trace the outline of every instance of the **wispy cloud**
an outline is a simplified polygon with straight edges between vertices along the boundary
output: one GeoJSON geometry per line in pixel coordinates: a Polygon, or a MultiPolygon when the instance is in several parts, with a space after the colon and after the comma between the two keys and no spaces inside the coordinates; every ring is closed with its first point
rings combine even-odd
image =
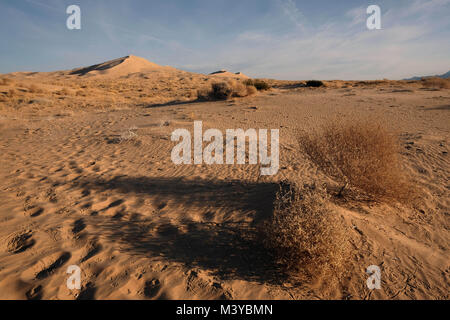
{"type": "Polygon", "coordinates": [[[43,2],[41,2],[37,0],[26,0],[26,2],[30,3],[30,4],[42,7],[48,10],[54,11],[58,11],[58,9],[54,6],[52,6],[43,2]]]}
{"type": "Polygon", "coordinates": [[[349,25],[350,27],[364,23],[366,20],[366,8],[364,7],[355,7],[346,12],[346,16],[351,20],[348,21],[350,21],[349,25]]]}
{"type": "Polygon", "coordinates": [[[306,20],[304,15],[298,8],[294,0],[279,0],[279,3],[285,16],[297,27],[301,29],[304,29],[306,20]]]}
{"type": "MultiPolygon", "coordinates": [[[[305,79],[312,78],[339,79],[402,78],[415,74],[424,74],[436,72],[445,72],[450,66],[450,44],[440,36],[434,36],[434,32],[445,22],[435,17],[449,1],[444,0],[418,1],[406,13],[403,7],[391,8],[391,16],[402,17],[390,22],[385,30],[369,30],[364,26],[367,15],[364,7],[349,8],[344,18],[329,21],[327,25],[321,26],[315,29],[308,25],[308,33],[299,33],[294,30],[281,36],[263,32],[247,31],[238,34],[234,42],[220,48],[219,54],[211,54],[214,58],[203,57],[204,66],[210,66],[216,64],[216,68],[234,66],[234,71],[242,71],[254,76],[263,76],[290,79],[305,79]],[[427,23],[414,23],[418,19],[425,19],[427,23]],[[217,64],[217,61],[222,61],[222,65],[217,64]],[[244,69],[237,70],[238,65],[244,69]]],[[[287,12],[296,12],[293,1],[283,2],[287,12]]],[[[446,29],[446,34],[450,36],[450,30],[446,29]]]]}
{"type": "Polygon", "coordinates": [[[70,32],[65,29],[63,2],[54,0],[28,0],[30,7],[19,6],[14,2],[0,4],[0,35],[9,43],[8,47],[0,51],[0,68],[12,69],[15,61],[20,67],[38,61],[43,65],[54,68],[55,60],[80,65],[128,54],[141,55],[157,63],[170,65],[196,72],[211,72],[222,68],[243,72],[255,77],[270,77],[284,79],[306,79],[310,78],[329,79],[342,78],[346,79],[403,78],[418,74],[434,74],[446,72],[450,65],[450,20],[450,0],[388,0],[382,1],[382,30],[368,30],[364,24],[367,18],[366,7],[358,5],[350,8],[342,2],[320,0],[321,10],[312,7],[316,4],[290,0],[257,0],[258,8],[253,1],[236,1],[239,5],[231,8],[226,14],[216,14],[217,7],[206,1],[197,0],[195,8],[180,0],[177,5],[136,0],[125,3],[99,0],[95,2],[80,0],[83,16],[81,32],[70,32]],[[28,46],[33,46],[34,50],[23,50],[28,46]]]}

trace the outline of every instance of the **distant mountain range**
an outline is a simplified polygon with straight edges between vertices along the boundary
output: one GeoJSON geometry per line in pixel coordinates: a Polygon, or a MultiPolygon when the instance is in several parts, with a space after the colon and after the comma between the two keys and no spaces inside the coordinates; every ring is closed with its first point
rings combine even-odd
{"type": "Polygon", "coordinates": [[[418,77],[418,76],[406,79],[403,80],[421,80],[423,78],[427,78],[436,77],[445,79],[449,79],[450,77],[450,71],[446,73],[441,75],[427,76],[422,76],[418,77]]]}

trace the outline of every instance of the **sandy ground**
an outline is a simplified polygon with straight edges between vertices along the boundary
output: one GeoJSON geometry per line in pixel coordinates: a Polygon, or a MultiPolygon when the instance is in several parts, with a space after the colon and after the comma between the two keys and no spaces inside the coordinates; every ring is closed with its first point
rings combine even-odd
{"type": "Polygon", "coordinates": [[[229,101],[195,102],[195,90],[214,79],[210,77],[141,63],[145,66],[133,64],[131,73],[122,68],[114,74],[112,66],[83,75],[64,72],[46,74],[24,73],[8,75],[12,82],[0,86],[0,299],[364,299],[449,299],[449,188],[450,89],[423,89],[419,83],[394,82],[366,83],[334,81],[326,88],[301,88],[294,82],[276,82],[277,88],[253,96],[229,101]],[[335,116],[341,117],[380,119],[399,133],[408,172],[418,181],[423,200],[419,207],[413,208],[394,203],[339,206],[338,210],[349,227],[352,252],[346,264],[347,274],[318,280],[313,283],[294,283],[282,275],[253,236],[255,222],[270,211],[277,182],[284,179],[327,181],[325,177],[299,153],[295,137],[297,130],[315,127],[335,116]],[[260,177],[258,165],[173,165],[169,154],[176,143],[170,140],[171,132],[177,128],[192,129],[194,120],[202,120],[205,128],[229,129],[240,128],[280,129],[280,170],[276,176],[260,177]],[[382,271],[382,289],[372,291],[367,288],[365,269],[371,265],[379,265],[382,271]],[[68,265],[78,265],[82,271],[82,290],[69,290],[66,285],[68,265]]]}

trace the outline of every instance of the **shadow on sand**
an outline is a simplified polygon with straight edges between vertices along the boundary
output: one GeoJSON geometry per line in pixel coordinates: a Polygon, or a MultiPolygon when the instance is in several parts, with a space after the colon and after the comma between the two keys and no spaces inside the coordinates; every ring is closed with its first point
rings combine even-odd
{"type": "Polygon", "coordinates": [[[450,110],[450,105],[441,105],[443,106],[438,106],[430,108],[423,109],[428,111],[433,110],[446,110],[446,111],[450,110]]]}
{"type": "MultiPolygon", "coordinates": [[[[197,267],[210,271],[221,279],[239,279],[264,283],[278,284],[284,281],[285,277],[261,244],[257,230],[257,223],[272,212],[275,195],[280,185],[273,183],[250,183],[239,181],[194,180],[140,177],[116,177],[110,180],[80,181],[81,187],[99,191],[114,190],[124,194],[151,195],[156,201],[164,202],[170,199],[171,206],[179,204],[187,211],[191,208],[212,207],[221,209],[230,213],[223,217],[221,222],[198,222],[187,219],[180,224],[174,225],[167,220],[163,223],[151,218],[143,221],[139,215],[127,219],[96,216],[96,229],[110,241],[118,244],[121,251],[134,255],[157,257],[184,264],[188,268],[197,267]],[[252,222],[233,221],[231,213],[242,210],[254,212],[252,222]]],[[[213,220],[214,211],[207,220],[213,220]]]]}
{"type": "Polygon", "coordinates": [[[145,105],[142,107],[147,108],[157,108],[171,106],[186,105],[204,102],[206,102],[205,100],[195,99],[197,100],[193,100],[183,101],[175,100],[164,103],[160,103],[145,105]]]}
{"type": "Polygon", "coordinates": [[[306,85],[302,82],[300,82],[298,83],[282,84],[278,85],[274,85],[273,88],[289,90],[289,89],[306,88],[306,85]]]}

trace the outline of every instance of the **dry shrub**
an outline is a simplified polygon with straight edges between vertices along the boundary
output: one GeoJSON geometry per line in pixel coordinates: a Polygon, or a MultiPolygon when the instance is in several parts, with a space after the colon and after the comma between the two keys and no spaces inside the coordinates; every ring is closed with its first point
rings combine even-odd
{"type": "Polygon", "coordinates": [[[32,93],[44,93],[44,90],[36,85],[35,84],[31,84],[28,88],[29,92],[32,93]]]}
{"type": "Polygon", "coordinates": [[[370,200],[384,199],[388,198],[405,202],[414,198],[413,184],[402,167],[399,151],[399,143],[394,134],[378,123],[365,121],[358,122],[343,121],[339,122],[329,122],[316,132],[304,133],[299,136],[299,144],[301,149],[312,162],[316,164],[318,168],[341,184],[340,196],[347,186],[357,191],[358,196],[370,200]]]}
{"type": "Polygon", "coordinates": [[[424,87],[430,88],[434,88],[449,89],[450,87],[450,79],[446,79],[435,77],[431,78],[428,78],[422,79],[422,83],[424,87]]]}
{"type": "Polygon", "coordinates": [[[197,95],[199,99],[204,100],[224,100],[229,99],[235,97],[245,97],[253,94],[257,91],[255,87],[246,85],[241,82],[233,80],[227,80],[229,81],[211,83],[211,89],[203,89],[198,91],[197,95]]]}
{"type": "Polygon", "coordinates": [[[323,81],[318,80],[310,80],[306,82],[306,87],[321,87],[326,85],[322,82],[323,81]]]}
{"type": "Polygon", "coordinates": [[[246,86],[246,95],[249,96],[257,93],[258,89],[254,86],[246,86]]]}
{"type": "Polygon", "coordinates": [[[65,96],[67,96],[71,95],[71,91],[68,89],[64,87],[65,88],[63,88],[55,93],[58,95],[65,96]]]}
{"type": "Polygon", "coordinates": [[[138,133],[137,134],[138,129],[136,126],[132,126],[125,131],[121,133],[119,139],[119,143],[125,142],[129,142],[131,141],[137,144],[139,144],[140,143],[138,133]]]}
{"type": "Polygon", "coordinates": [[[11,98],[17,96],[17,92],[18,93],[16,89],[12,88],[8,90],[7,96],[11,98]]]}
{"type": "Polygon", "coordinates": [[[0,81],[0,85],[6,85],[4,86],[12,84],[15,82],[11,79],[7,78],[1,78],[0,81]]]}
{"type": "Polygon", "coordinates": [[[256,88],[259,91],[265,91],[270,89],[271,87],[269,83],[263,80],[259,79],[247,79],[244,83],[248,86],[252,86],[256,88]]]}
{"type": "Polygon", "coordinates": [[[304,279],[315,279],[326,274],[340,274],[345,260],[348,256],[349,250],[346,228],[340,217],[332,208],[325,190],[314,185],[307,185],[300,187],[294,184],[282,182],[274,204],[274,210],[272,216],[261,224],[260,230],[261,238],[265,247],[273,254],[277,262],[288,275],[304,279]]]}

